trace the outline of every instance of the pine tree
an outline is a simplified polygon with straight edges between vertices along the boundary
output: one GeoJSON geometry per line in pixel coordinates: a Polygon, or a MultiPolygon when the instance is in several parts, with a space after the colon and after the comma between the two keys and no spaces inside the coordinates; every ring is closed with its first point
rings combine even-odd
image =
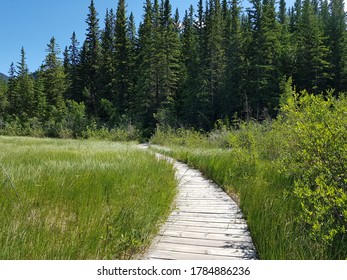
{"type": "Polygon", "coordinates": [[[243,78],[243,67],[242,67],[244,59],[243,44],[243,40],[241,28],[241,17],[240,19],[241,9],[238,0],[232,0],[231,4],[230,15],[228,20],[230,20],[230,35],[224,34],[229,37],[229,41],[226,47],[226,57],[227,61],[226,72],[225,86],[224,103],[224,116],[222,117],[232,118],[235,113],[242,111],[242,95],[241,82],[243,78]]]}
{"type": "Polygon", "coordinates": [[[296,32],[296,43],[297,47],[295,71],[293,76],[295,85],[297,86],[298,90],[306,90],[312,93],[319,93],[325,89],[327,84],[327,68],[330,66],[326,60],[327,54],[327,48],[324,46],[322,32],[319,26],[318,17],[315,13],[312,5],[309,0],[304,0],[302,8],[302,14],[296,32]]]}
{"type": "Polygon", "coordinates": [[[83,46],[83,58],[81,58],[81,79],[83,87],[83,95],[86,101],[87,108],[87,112],[92,116],[98,119],[98,110],[100,101],[99,90],[98,77],[100,62],[100,34],[98,14],[95,8],[94,1],[92,0],[89,9],[89,13],[86,22],[88,24],[85,42],[83,46]]]}
{"type": "Polygon", "coordinates": [[[7,83],[4,81],[0,79],[0,130],[1,130],[3,126],[3,122],[6,116],[7,108],[8,105],[7,100],[6,91],[7,93],[7,83]]]}
{"type": "Polygon", "coordinates": [[[291,10],[290,30],[292,34],[293,33],[297,30],[297,28],[299,23],[301,19],[302,11],[302,0],[295,0],[294,5],[291,10]]]}
{"type": "Polygon", "coordinates": [[[44,63],[41,67],[42,80],[48,108],[48,112],[50,113],[49,118],[50,119],[61,122],[64,116],[66,107],[65,106],[64,94],[66,91],[66,78],[62,64],[59,58],[60,50],[53,36],[48,45],[46,50],[47,54],[44,63]]]}
{"type": "Polygon", "coordinates": [[[116,113],[119,120],[127,115],[129,108],[129,98],[131,94],[131,74],[130,69],[131,58],[130,60],[131,52],[131,43],[128,38],[128,24],[126,14],[125,4],[125,0],[119,0],[116,16],[115,31],[115,54],[114,59],[115,63],[114,96],[113,104],[116,109],[116,113]]]}
{"type": "Polygon", "coordinates": [[[127,24],[127,36],[129,44],[129,50],[128,71],[129,69],[128,80],[129,91],[128,100],[128,111],[127,115],[131,122],[135,118],[136,98],[135,94],[136,76],[136,71],[137,67],[136,62],[137,52],[137,48],[138,40],[136,30],[135,21],[133,13],[130,14],[127,24]]]}
{"type": "MultiPolygon", "coordinates": [[[[249,81],[246,86],[246,96],[247,106],[253,111],[252,116],[258,119],[264,118],[263,113],[277,107],[279,96],[279,85],[282,75],[278,70],[280,53],[279,55],[280,46],[279,41],[280,31],[278,22],[276,19],[275,5],[274,0],[264,0],[262,4],[260,0],[253,0],[253,10],[250,11],[250,18],[252,26],[252,41],[249,42],[247,58],[249,64],[248,73],[248,77],[249,81]]],[[[276,112],[270,112],[271,115],[276,112]]],[[[247,114],[250,113],[248,108],[247,114]]]]}
{"type": "Polygon", "coordinates": [[[344,0],[331,0],[330,7],[330,13],[331,15],[328,24],[328,35],[329,49],[330,51],[327,59],[331,66],[329,73],[331,77],[331,87],[339,91],[347,91],[347,45],[346,18],[346,14],[344,10],[344,0]]]}
{"type": "Polygon", "coordinates": [[[112,8],[110,11],[106,10],[105,23],[105,28],[102,33],[101,38],[101,49],[99,86],[100,96],[101,100],[100,104],[99,113],[100,120],[105,123],[110,123],[114,117],[115,113],[115,109],[112,103],[115,95],[113,87],[115,76],[115,63],[114,59],[115,45],[115,16],[112,8]]]}
{"type": "Polygon", "coordinates": [[[33,108],[34,88],[34,83],[33,78],[29,75],[29,71],[26,62],[25,50],[22,47],[21,52],[21,59],[17,66],[17,90],[20,97],[17,106],[17,116],[20,116],[23,122],[27,121],[28,118],[32,117],[33,108]]]}
{"type": "Polygon", "coordinates": [[[142,129],[145,136],[149,136],[155,126],[154,112],[156,107],[154,103],[155,94],[154,67],[155,60],[153,54],[155,53],[154,42],[154,17],[152,4],[150,0],[145,1],[143,21],[140,25],[138,43],[138,52],[137,63],[138,67],[137,71],[136,92],[136,106],[135,111],[137,116],[136,121],[142,129]]]}
{"type": "Polygon", "coordinates": [[[81,79],[79,71],[80,62],[79,51],[79,43],[76,36],[76,32],[73,32],[71,38],[71,43],[68,49],[67,56],[64,63],[64,68],[65,68],[68,87],[66,95],[66,99],[72,99],[79,102],[83,100],[82,96],[81,79]]]}
{"type": "Polygon", "coordinates": [[[179,117],[185,126],[192,126],[197,128],[202,127],[205,120],[202,116],[204,109],[204,104],[201,103],[199,96],[199,71],[197,71],[199,63],[198,58],[198,47],[197,28],[194,21],[194,9],[191,4],[189,11],[186,11],[183,21],[182,44],[182,51],[181,51],[184,68],[181,79],[182,101],[180,105],[182,111],[179,117]]]}
{"type": "Polygon", "coordinates": [[[14,64],[15,63],[11,63],[9,71],[9,77],[7,90],[6,97],[7,95],[8,104],[7,113],[8,117],[13,118],[17,113],[18,115],[18,108],[20,107],[21,103],[20,95],[17,86],[17,81],[16,72],[14,64]]]}
{"type": "Polygon", "coordinates": [[[34,98],[34,108],[33,115],[38,119],[41,124],[46,123],[49,117],[47,103],[47,97],[45,93],[45,88],[43,74],[42,72],[39,72],[34,85],[34,93],[35,91],[34,98]]]}
{"type": "Polygon", "coordinates": [[[177,92],[180,69],[180,65],[179,61],[180,57],[180,46],[179,35],[172,16],[172,8],[169,0],[162,0],[159,14],[157,16],[159,19],[159,23],[156,34],[158,35],[158,40],[156,46],[157,51],[156,70],[156,102],[158,106],[156,114],[157,121],[164,124],[172,125],[176,125],[177,120],[176,119],[177,112],[176,111],[177,92]]]}

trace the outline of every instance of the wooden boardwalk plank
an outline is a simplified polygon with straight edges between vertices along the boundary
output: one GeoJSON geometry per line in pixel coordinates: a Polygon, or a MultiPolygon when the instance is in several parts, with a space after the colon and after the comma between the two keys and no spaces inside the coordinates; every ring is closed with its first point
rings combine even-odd
{"type": "Polygon", "coordinates": [[[161,242],[157,244],[156,249],[158,250],[162,250],[174,252],[180,252],[198,254],[211,255],[220,256],[233,257],[246,258],[244,257],[254,258],[254,252],[253,250],[249,250],[229,248],[223,248],[204,246],[189,245],[181,244],[175,244],[169,243],[161,242]]]}
{"type": "Polygon", "coordinates": [[[199,171],[190,168],[183,163],[177,162],[170,158],[157,154],[157,158],[168,160],[173,163],[176,170],[176,177],[179,183],[178,188],[178,194],[176,199],[175,208],[162,228],[144,258],[146,259],[181,260],[223,260],[256,259],[256,252],[248,228],[241,211],[235,202],[219,187],[209,180],[205,179],[199,171]]]}
{"type": "Polygon", "coordinates": [[[197,239],[199,238],[186,238],[171,236],[166,236],[168,235],[161,237],[160,241],[163,243],[181,244],[199,246],[206,248],[205,247],[223,248],[244,249],[253,249],[253,245],[251,242],[245,243],[247,242],[234,242],[234,240],[207,240],[203,238],[197,239]]]}
{"type": "Polygon", "coordinates": [[[250,236],[239,235],[235,235],[219,233],[206,233],[196,232],[174,231],[166,230],[166,231],[162,233],[162,237],[167,236],[186,238],[202,239],[207,241],[207,242],[211,240],[217,240],[227,242],[239,243],[243,243],[247,245],[247,247],[249,243],[253,244],[250,236]]]}
{"type": "Polygon", "coordinates": [[[222,256],[210,255],[194,253],[178,252],[169,251],[165,250],[158,250],[151,255],[150,254],[149,259],[166,260],[239,260],[243,258],[238,257],[222,256]]]}

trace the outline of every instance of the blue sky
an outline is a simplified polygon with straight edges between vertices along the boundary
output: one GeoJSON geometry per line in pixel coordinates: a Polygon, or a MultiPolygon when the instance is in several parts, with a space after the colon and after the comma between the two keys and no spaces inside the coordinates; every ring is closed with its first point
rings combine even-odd
{"type": "MultiPolygon", "coordinates": [[[[62,51],[69,44],[72,32],[75,31],[80,42],[84,42],[86,26],[85,21],[87,16],[90,0],[1,0],[0,7],[0,24],[1,28],[0,37],[0,72],[7,74],[10,66],[11,62],[17,63],[20,59],[20,51],[23,45],[26,52],[27,63],[30,71],[32,72],[38,69],[44,59],[46,46],[53,35],[62,51]]],[[[107,8],[117,9],[118,0],[94,0],[96,8],[99,14],[100,21],[100,25],[103,29],[103,19],[107,8]]],[[[126,0],[128,13],[131,11],[135,14],[136,26],[141,21],[144,0],[126,0]]],[[[170,0],[174,10],[179,7],[181,19],[185,11],[192,3],[195,8],[199,0],[170,0]]],[[[288,3],[294,0],[287,0],[288,3]]]]}

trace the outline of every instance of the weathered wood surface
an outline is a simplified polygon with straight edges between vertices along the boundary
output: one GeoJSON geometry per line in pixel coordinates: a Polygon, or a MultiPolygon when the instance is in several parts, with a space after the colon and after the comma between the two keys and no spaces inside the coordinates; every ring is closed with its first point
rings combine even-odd
{"type": "Polygon", "coordinates": [[[177,178],[179,183],[178,187],[179,189],[174,210],[169,217],[167,221],[162,227],[159,234],[154,240],[148,252],[144,258],[147,259],[170,260],[219,260],[256,259],[256,253],[247,225],[237,204],[224,192],[216,185],[203,177],[199,171],[190,168],[185,164],[177,162],[170,158],[157,154],[157,158],[169,160],[174,163],[177,178]]]}

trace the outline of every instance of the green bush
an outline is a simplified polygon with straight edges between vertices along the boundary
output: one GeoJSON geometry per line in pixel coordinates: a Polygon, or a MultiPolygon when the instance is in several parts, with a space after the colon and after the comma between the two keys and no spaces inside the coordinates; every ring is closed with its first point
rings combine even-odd
{"type": "Polygon", "coordinates": [[[283,170],[295,178],[294,192],[301,202],[302,209],[299,220],[307,226],[312,237],[318,241],[330,244],[340,243],[341,240],[346,240],[347,222],[347,99],[345,95],[334,97],[331,92],[326,96],[321,95],[315,96],[305,93],[299,94],[294,94],[283,108],[281,117],[277,121],[276,128],[283,131],[284,138],[287,148],[287,152],[283,158],[283,170]]]}

